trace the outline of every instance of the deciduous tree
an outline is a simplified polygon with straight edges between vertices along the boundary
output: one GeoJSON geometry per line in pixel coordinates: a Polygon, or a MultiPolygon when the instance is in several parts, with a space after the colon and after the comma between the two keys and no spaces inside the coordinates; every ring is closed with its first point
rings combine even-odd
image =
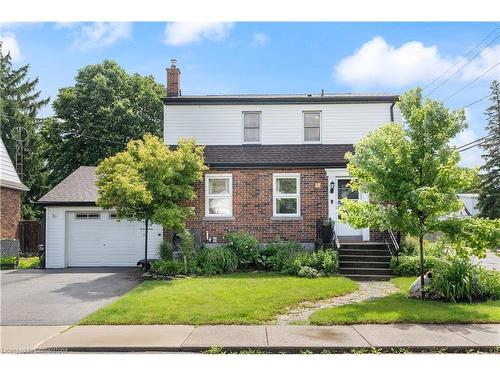
{"type": "MultiPolygon", "coordinates": [[[[422,285],[423,285],[423,262],[424,252],[423,238],[427,233],[438,232],[454,234],[448,238],[456,243],[462,240],[455,234],[468,225],[472,228],[474,220],[462,221],[445,218],[459,210],[464,205],[456,195],[472,184],[477,171],[472,169],[465,169],[458,166],[459,152],[448,144],[452,138],[466,127],[464,110],[450,111],[442,103],[428,99],[423,103],[420,89],[408,91],[400,97],[398,104],[403,116],[406,121],[406,125],[390,123],[371,133],[355,145],[355,153],[347,153],[348,169],[352,177],[351,188],[369,193],[370,202],[366,202],[344,199],[340,208],[340,213],[343,220],[358,228],[371,227],[383,230],[392,229],[419,237],[422,285]]],[[[484,256],[485,246],[476,246],[477,242],[462,247],[461,255],[468,249],[475,249],[475,255],[484,256]]],[[[475,231],[481,232],[481,225],[474,225],[475,231]]],[[[493,224],[498,229],[498,222],[493,224]]]]}

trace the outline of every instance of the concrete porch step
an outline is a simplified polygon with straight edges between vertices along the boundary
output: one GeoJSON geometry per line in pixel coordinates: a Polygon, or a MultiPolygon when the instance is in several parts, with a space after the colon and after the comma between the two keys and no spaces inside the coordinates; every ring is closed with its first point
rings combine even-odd
{"type": "Polygon", "coordinates": [[[354,242],[342,243],[341,241],[340,245],[340,249],[358,249],[383,250],[387,250],[387,245],[383,243],[373,242],[354,242]]]}
{"type": "Polygon", "coordinates": [[[343,255],[339,255],[339,261],[342,262],[354,262],[358,261],[363,262],[385,262],[389,263],[391,259],[391,255],[376,256],[378,255],[345,255],[341,254],[343,255]]]}
{"type": "Polygon", "coordinates": [[[341,267],[338,272],[342,275],[382,275],[391,276],[391,270],[388,268],[357,268],[359,267],[353,268],[343,268],[341,267]]]}
{"type": "Polygon", "coordinates": [[[391,278],[391,276],[383,275],[356,275],[345,274],[341,275],[355,281],[389,281],[391,278]]]}
{"type": "Polygon", "coordinates": [[[384,262],[362,261],[357,260],[355,261],[344,261],[340,260],[339,265],[340,269],[344,269],[357,268],[365,269],[367,268],[386,269],[390,269],[390,264],[388,261],[384,262]]]}
{"type": "Polygon", "coordinates": [[[339,256],[350,255],[357,255],[378,256],[390,256],[390,253],[388,249],[383,250],[381,249],[372,250],[370,249],[343,249],[342,246],[339,252],[339,256]]]}

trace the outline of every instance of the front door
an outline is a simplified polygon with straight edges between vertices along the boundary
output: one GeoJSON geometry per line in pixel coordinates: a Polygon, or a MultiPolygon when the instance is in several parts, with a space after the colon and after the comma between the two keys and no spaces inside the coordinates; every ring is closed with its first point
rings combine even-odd
{"type": "Polygon", "coordinates": [[[330,195],[330,206],[331,217],[335,222],[335,229],[336,233],[340,238],[344,237],[345,239],[360,240],[362,239],[362,229],[356,229],[341,221],[341,217],[339,217],[338,208],[342,205],[341,200],[344,198],[356,200],[359,200],[359,192],[350,190],[349,186],[350,178],[344,177],[331,177],[335,183],[333,191],[330,195]]]}

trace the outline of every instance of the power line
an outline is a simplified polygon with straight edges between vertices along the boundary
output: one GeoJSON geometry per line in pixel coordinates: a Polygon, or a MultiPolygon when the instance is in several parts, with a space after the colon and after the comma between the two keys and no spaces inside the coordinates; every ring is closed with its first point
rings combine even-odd
{"type": "Polygon", "coordinates": [[[500,29],[500,26],[494,29],[483,39],[470,50],[462,58],[449,68],[446,71],[436,78],[431,82],[425,86],[424,86],[422,90],[424,90],[428,87],[435,83],[437,81],[447,73],[461,62],[478,47],[493,34],[496,30],[500,29]]]}
{"type": "Polygon", "coordinates": [[[424,98],[426,98],[441,87],[452,78],[458,74],[461,70],[471,62],[483,51],[488,47],[500,37],[500,34],[491,41],[484,47],[479,51],[469,60],[456,71],[442,82],[425,96],[424,98]]]}
{"type": "Polygon", "coordinates": [[[475,104],[484,100],[485,99],[490,97],[491,95],[489,94],[485,96],[464,106],[458,109],[459,110],[467,108],[475,104]]]}
{"type": "Polygon", "coordinates": [[[451,98],[471,85],[477,81],[489,72],[500,64],[500,62],[497,62],[497,63],[487,70],[480,75],[472,81],[443,100],[444,101],[445,101],[451,98]]]}
{"type": "Polygon", "coordinates": [[[488,136],[484,136],[484,137],[479,138],[475,140],[462,145],[458,147],[457,146],[457,151],[458,150],[473,144],[479,142],[486,140],[487,137],[488,139],[488,136]]]}

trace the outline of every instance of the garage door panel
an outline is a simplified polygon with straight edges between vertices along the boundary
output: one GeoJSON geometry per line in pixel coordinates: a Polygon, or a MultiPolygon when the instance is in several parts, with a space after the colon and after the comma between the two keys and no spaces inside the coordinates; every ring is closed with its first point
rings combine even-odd
{"type": "MultiPolygon", "coordinates": [[[[99,218],[85,219],[83,214],[79,214],[79,218],[73,213],[68,213],[67,242],[68,250],[68,266],[135,266],[138,260],[144,258],[144,224],[139,222],[131,222],[126,220],[118,221],[109,217],[108,213],[102,211],[99,218]]],[[[162,228],[155,224],[149,232],[149,239],[148,252],[150,256],[156,255],[161,239],[162,228]]]]}

